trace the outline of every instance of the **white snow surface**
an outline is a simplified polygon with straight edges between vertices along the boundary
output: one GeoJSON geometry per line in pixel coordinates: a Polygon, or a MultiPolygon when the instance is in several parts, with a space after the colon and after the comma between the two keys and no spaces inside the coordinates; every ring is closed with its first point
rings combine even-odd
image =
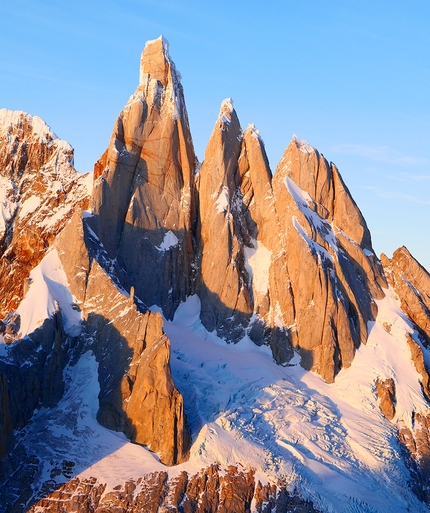
{"type": "Polygon", "coordinates": [[[23,218],[32,213],[39,207],[43,199],[37,196],[34,195],[29,197],[21,204],[20,212],[19,213],[19,217],[23,218]]]}
{"type": "MultiPolygon", "coordinates": [[[[376,321],[370,325],[369,342],[359,348],[350,368],[341,371],[334,384],[326,384],[317,375],[300,368],[297,356],[287,367],[277,366],[268,347],[257,347],[246,337],[236,345],[229,345],[212,333],[206,331],[200,321],[200,299],[193,295],[179,306],[172,322],[165,321],[164,329],[171,341],[171,369],[176,386],[184,396],[188,421],[194,437],[189,462],[170,468],[163,466],[155,455],[100,426],[95,420],[98,404],[97,363],[90,351],[83,355],[76,366],[66,368],[66,393],[56,408],[37,412],[27,429],[27,442],[46,461],[43,479],[49,477],[52,468],[70,454],[76,465],[74,475],[97,478],[108,485],[105,493],[128,479],[136,480],[144,474],[163,469],[173,478],[184,469],[192,474],[217,461],[224,467],[230,463],[256,469],[256,478],[264,482],[275,482],[282,477],[323,512],[350,513],[429,512],[405,484],[408,474],[400,455],[400,448],[395,431],[395,421],[403,421],[410,426],[411,410],[425,412],[427,408],[419,383],[420,378],[413,365],[405,336],[413,330],[400,308],[393,292],[389,290],[385,299],[377,301],[379,313],[376,321]],[[397,377],[397,417],[391,423],[382,416],[378,405],[375,387],[376,378],[397,377]],[[40,437],[41,429],[46,429],[49,436],[40,437]],[[384,323],[391,325],[391,334],[384,329],[384,323]]],[[[40,273],[57,271],[55,254],[49,254],[40,273]]]]}
{"type": "Polygon", "coordinates": [[[21,316],[20,337],[24,337],[43,324],[46,319],[54,315],[58,308],[61,310],[65,332],[71,335],[78,335],[80,331],[81,321],[81,312],[77,311],[72,308],[74,301],[68,287],[67,279],[56,250],[52,248],[37,266],[31,271],[30,276],[31,283],[29,289],[17,309],[17,313],[21,316]]]}
{"type": "Polygon", "coordinates": [[[215,205],[216,211],[219,213],[227,212],[229,207],[230,200],[229,195],[229,191],[227,187],[223,186],[219,195],[214,205],[215,205]]]}
{"type": "Polygon", "coordinates": [[[179,307],[172,322],[165,322],[165,330],[172,343],[171,367],[176,385],[184,395],[195,438],[189,463],[176,467],[183,469],[192,464],[195,469],[219,460],[223,465],[240,463],[257,469],[257,477],[265,481],[284,477],[323,511],[350,512],[428,511],[405,486],[406,469],[400,459],[394,424],[387,421],[380,412],[375,394],[375,382],[378,377],[399,375],[397,418],[410,425],[411,409],[426,411],[427,407],[420,388],[419,379],[407,347],[405,333],[412,331],[390,290],[386,298],[378,303],[379,317],[371,328],[368,344],[360,347],[351,367],[342,371],[334,384],[326,384],[317,375],[303,370],[300,366],[282,367],[275,364],[266,347],[259,348],[246,338],[236,345],[228,345],[203,328],[199,320],[199,299],[195,295],[179,307]],[[393,327],[390,335],[383,329],[382,322],[390,322],[393,327]]]}
{"type": "Polygon", "coordinates": [[[165,233],[163,241],[160,245],[161,246],[156,246],[156,249],[161,252],[164,252],[179,244],[179,240],[177,237],[173,232],[169,230],[165,233]]]}
{"type": "Polygon", "coordinates": [[[219,120],[223,123],[228,125],[231,121],[231,115],[234,109],[234,106],[232,98],[227,98],[222,101],[219,114],[219,120]]]}
{"type": "Polygon", "coordinates": [[[255,124],[249,124],[246,130],[249,130],[251,134],[252,137],[256,139],[260,142],[263,142],[260,132],[255,126],[255,124]]]}
{"type": "Polygon", "coordinates": [[[295,142],[300,152],[307,154],[315,153],[315,149],[311,146],[305,141],[301,139],[294,134],[292,138],[295,142]]]}
{"type": "Polygon", "coordinates": [[[255,291],[261,294],[266,294],[269,286],[269,273],[272,255],[272,252],[265,247],[260,241],[253,239],[252,241],[253,247],[244,247],[245,261],[245,267],[252,282],[255,291]]]}

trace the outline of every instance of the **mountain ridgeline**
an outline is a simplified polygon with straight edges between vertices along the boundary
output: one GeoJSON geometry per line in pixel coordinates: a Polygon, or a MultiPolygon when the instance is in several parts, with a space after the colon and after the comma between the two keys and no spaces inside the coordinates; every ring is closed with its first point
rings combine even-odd
{"type": "Polygon", "coordinates": [[[199,168],[194,152],[179,74],[169,56],[166,42],[160,39],[147,46],[142,55],[140,85],[117,120],[108,149],[97,163],[92,202],[94,230],[111,258],[116,259],[124,272],[124,288],[134,287],[135,296],[147,306],[159,305],[167,319],[172,319],[176,308],[191,294],[198,294],[202,304],[201,319],[205,327],[231,342],[237,342],[247,334],[257,344],[269,344],[278,363],[288,363],[295,349],[300,353],[304,367],[315,371],[331,383],[340,369],[350,365],[356,348],[367,340],[367,322],[375,319],[376,307],[372,298],[381,299],[386,282],[379,260],[375,257],[368,228],[335,166],[307,144],[294,137],[281,160],[273,179],[262,140],[254,126],[242,130],[231,100],[224,101],[207,147],[203,164],[199,168]]]}
{"type": "MultiPolygon", "coordinates": [[[[205,396],[225,382],[207,381],[176,348],[174,366],[166,324],[178,321],[179,308],[198,297],[198,317],[193,317],[194,329],[238,348],[245,340],[271,355],[281,370],[300,366],[333,387],[341,370],[345,377],[375,325],[383,325],[384,334],[404,341],[421,406],[402,407],[406,416],[400,417],[402,375],[385,367],[377,370],[371,388],[373,414],[401,463],[401,478],[419,505],[430,504],[430,411],[429,345],[430,341],[430,276],[404,247],[395,252],[392,259],[375,256],[368,226],[335,165],[307,143],[293,136],[273,175],[259,131],[252,125],[243,130],[231,99],[223,101],[201,165],[195,155],[180,75],[170,57],[167,41],[162,37],[147,44],[141,56],[139,85],[116,120],[108,148],[95,165],[92,181],[73,170],[73,148],[57,138],[40,119],[21,112],[0,110],[0,188],[3,212],[0,222],[0,284],[2,288],[0,334],[0,472],[0,501],[7,512],[42,511],[222,513],[307,511],[329,510],[323,491],[277,477],[281,463],[262,463],[267,479],[240,460],[204,460],[208,467],[185,466],[211,451],[206,441],[194,450],[204,427],[205,396]],[[41,447],[35,441],[36,427],[61,422],[75,435],[61,439],[71,446],[88,435],[79,419],[82,396],[74,401],[72,390],[86,390],[84,405],[95,389],[97,423],[156,453],[161,461],[137,483],[127,477],[108,493],[109,477],[81,473],[102,454],[102,442],[90,442],[86,461],[41,447]],[[396,294],[399,307],[389,321],[381,318],[378,305],[389,303],[396,294]],[[92,389],[81,387],[90,382],[91,357],[98,372],[92,389]],[[170,476],[168,466],[183,465],[181,472],[170,476]]],[[[284,454],[312,469],[294,447],[284,454]]],[[[357,452],[356,461],[370,466],[369,457],[357,452]]],[[[232,393],[225,408],[239,399],[232,393]]],[[[217,365],[214,376],[227,366],[217,365]]],[[[228,432],[227,423],[216,421],[228,432]]]]}

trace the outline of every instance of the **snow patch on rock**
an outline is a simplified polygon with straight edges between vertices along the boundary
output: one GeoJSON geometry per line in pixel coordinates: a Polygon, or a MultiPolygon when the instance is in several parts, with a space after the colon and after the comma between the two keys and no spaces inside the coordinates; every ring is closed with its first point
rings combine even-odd
{"type": "Polygon", "coordinates": [[[233,112],[234,109],[233,102],[232,98],[226,98],[226,99],[222,101],[220,111],[218,118],[222,124],[230,124],[231,120],[231,116],[233,112]]]}
{"type": "Polygon", "coordinates": [[[224,186],[221,191],[215,203],[215,208],[218,213],[222,213],[228,211],[230,199],[229,196],[229,192],[228,187],[224,186]]]}
{"type": "Polygon", "coordinates": [[[309,205],[314,203],[314,202],[308,193],[300,188],[290,177],[286,177],[284,181],[288,191],[294,200],[297,206],[309,222],[335,253],[339,252],[336,238],[333,229],[329,222],[319,216],[309,205]]]}
{"type": "Polygon", "coordinates": [[[165,252],[178,245],[179,241],[178,237],[170,230],[165,233],[163,241],[160,245],[161,246],[156,246],[156,249],[161,252],[165,252]]]}
{"type": "Polygon", "coordinates": [[[265,247],[260,241],[253,239],[252,241],[253,247],[244,247],[245,261],[245,266],[253,286],[256,291],[261,294],[265,294],[268,292],[269,284],[269,273],[272,255],[272,252],[265,247]]]}
{"type": "Polygon", "coordinates": [[[81,329],[82,314],[74,308],[74,300],[68,288],[68,284],[67,279],[56,250],[52,248],[39,264],[30,272],[30,288],[18,307],[17,312],[21,317],[20,337],[26,336],[42,325],[44,320],[52,316],[59,308],[62,314],[63,322],[66,333],[74,336],[78,335],[81,329]]]}

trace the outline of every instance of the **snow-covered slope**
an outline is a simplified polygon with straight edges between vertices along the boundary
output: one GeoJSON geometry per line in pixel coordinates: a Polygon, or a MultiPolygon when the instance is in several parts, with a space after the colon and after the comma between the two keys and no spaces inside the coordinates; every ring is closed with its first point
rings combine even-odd
{"type": "Polygon", "coordinates": [[[232,346],[205,330],[199,319],[200,300],[194,295],[178,308],[173,322],[165,321],[165,330],[172,343],[172,371],[175,382],[184,397],[194,440],[188,462],[170,468],[161,464],[153,453],[127,441],[124,436],[101,427],[96,421],[99,387],[97,377],[97,363],[90,351],[84,352],[77,362],[65,369],[66,392],[56,407],[38,411],[20,437],[28,452],[43,460],[43,469],[33,484],[34,490],[39,492],[49,480],[51,490],[77,476],[81,480],[93,478],[106,486],[101,498],[129,479],[136,483],[144,476],[156,471],[166,471],[171,479],[186,471],[190,476],[216,462],[224,469],[232,465],[255,470],[255,478],[263,483],[285,481],[290,491],[296,490],[320,511],[353,512],[393,512],[428,511],[408,487],[409,472],[401,455],[402,450],[396,435],[396,421],[410,422],[412,410],[426,413],[427,409],[404,335],[414,331],[400,309],[393,293],[389,292],[386,298],[378,303],[380,313],[370,332],[368,344],[360,348],[350,369],[341,372],[335,384],[326,384],[316,375],[301,369],[297,359],[284,367],[275,364],[268,348],[259,348],[247,338],[232,346]],[[375,387],[376,378],[400,375],[396,418],[391,423],[380,413],[375,387]],[[391,334],[383,326],[391,324],[391,334]]]}

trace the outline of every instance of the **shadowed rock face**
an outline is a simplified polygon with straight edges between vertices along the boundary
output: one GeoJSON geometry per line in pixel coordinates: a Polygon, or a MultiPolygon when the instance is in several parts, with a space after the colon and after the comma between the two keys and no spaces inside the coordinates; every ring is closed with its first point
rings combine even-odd
{"type": "Polygon", "coordinates": [[[8,471],[8,465],[4,466],[6,455],[11,447],[13,433],[15,429],[19,430],[25,427],[37,407],[50,407],[56,404],[63,394],[64,386],[62,372],[68,360],[68,347],[70,340],[64,331],[59,311],[51,319],[47,319],[40,327],[27,337],[13,346],[7,359],[0,359],[0,477],[4,478],[8,471]]]}
{"type": "Polygon", "coordinates": [[[0,109],[0,187],[1,193],[0,214],[0,288],[2,292],[0,299],[0,318],[4,318],[9,312],[14,311],[25,294],[24,283],[30,272],[41,260],[57,235],[72,216],[76,207],[87,208],[89,201],[88,176],[77,173],[73,166],[73,149],[66,141],[60,140],[40,118],[31,116],[23,112],[0,109]]]}
{"type": "Polygon", "coordinates": [[[126,288],[134,287],[136,295],[148,306],[156,304],[162,307],[166,316],[171,319],[176,308],[192,291],[192,266],[194,255],[192,232],[195,215],[194,171],[195,157],[182,88],[179,74],[169,56],[167,42],[161,38],[147,43],[141,59],[140,84],[116,122],[108,149],[96,165],[93,198],[93,210],[97,217],[96,232],[111,258],[116,257],[126,272],[126,288]]]}
{"type": "Polygon", "coordinates": [[[430,416],[415,413],[413,417],[413,423],[412,430],[403,425],[400,425],[398,435],[400,441],[407,450],[412,470],[413,479],[412,484],[414,491],[420,500],[428,504],[430,503],[430,416]]]}

